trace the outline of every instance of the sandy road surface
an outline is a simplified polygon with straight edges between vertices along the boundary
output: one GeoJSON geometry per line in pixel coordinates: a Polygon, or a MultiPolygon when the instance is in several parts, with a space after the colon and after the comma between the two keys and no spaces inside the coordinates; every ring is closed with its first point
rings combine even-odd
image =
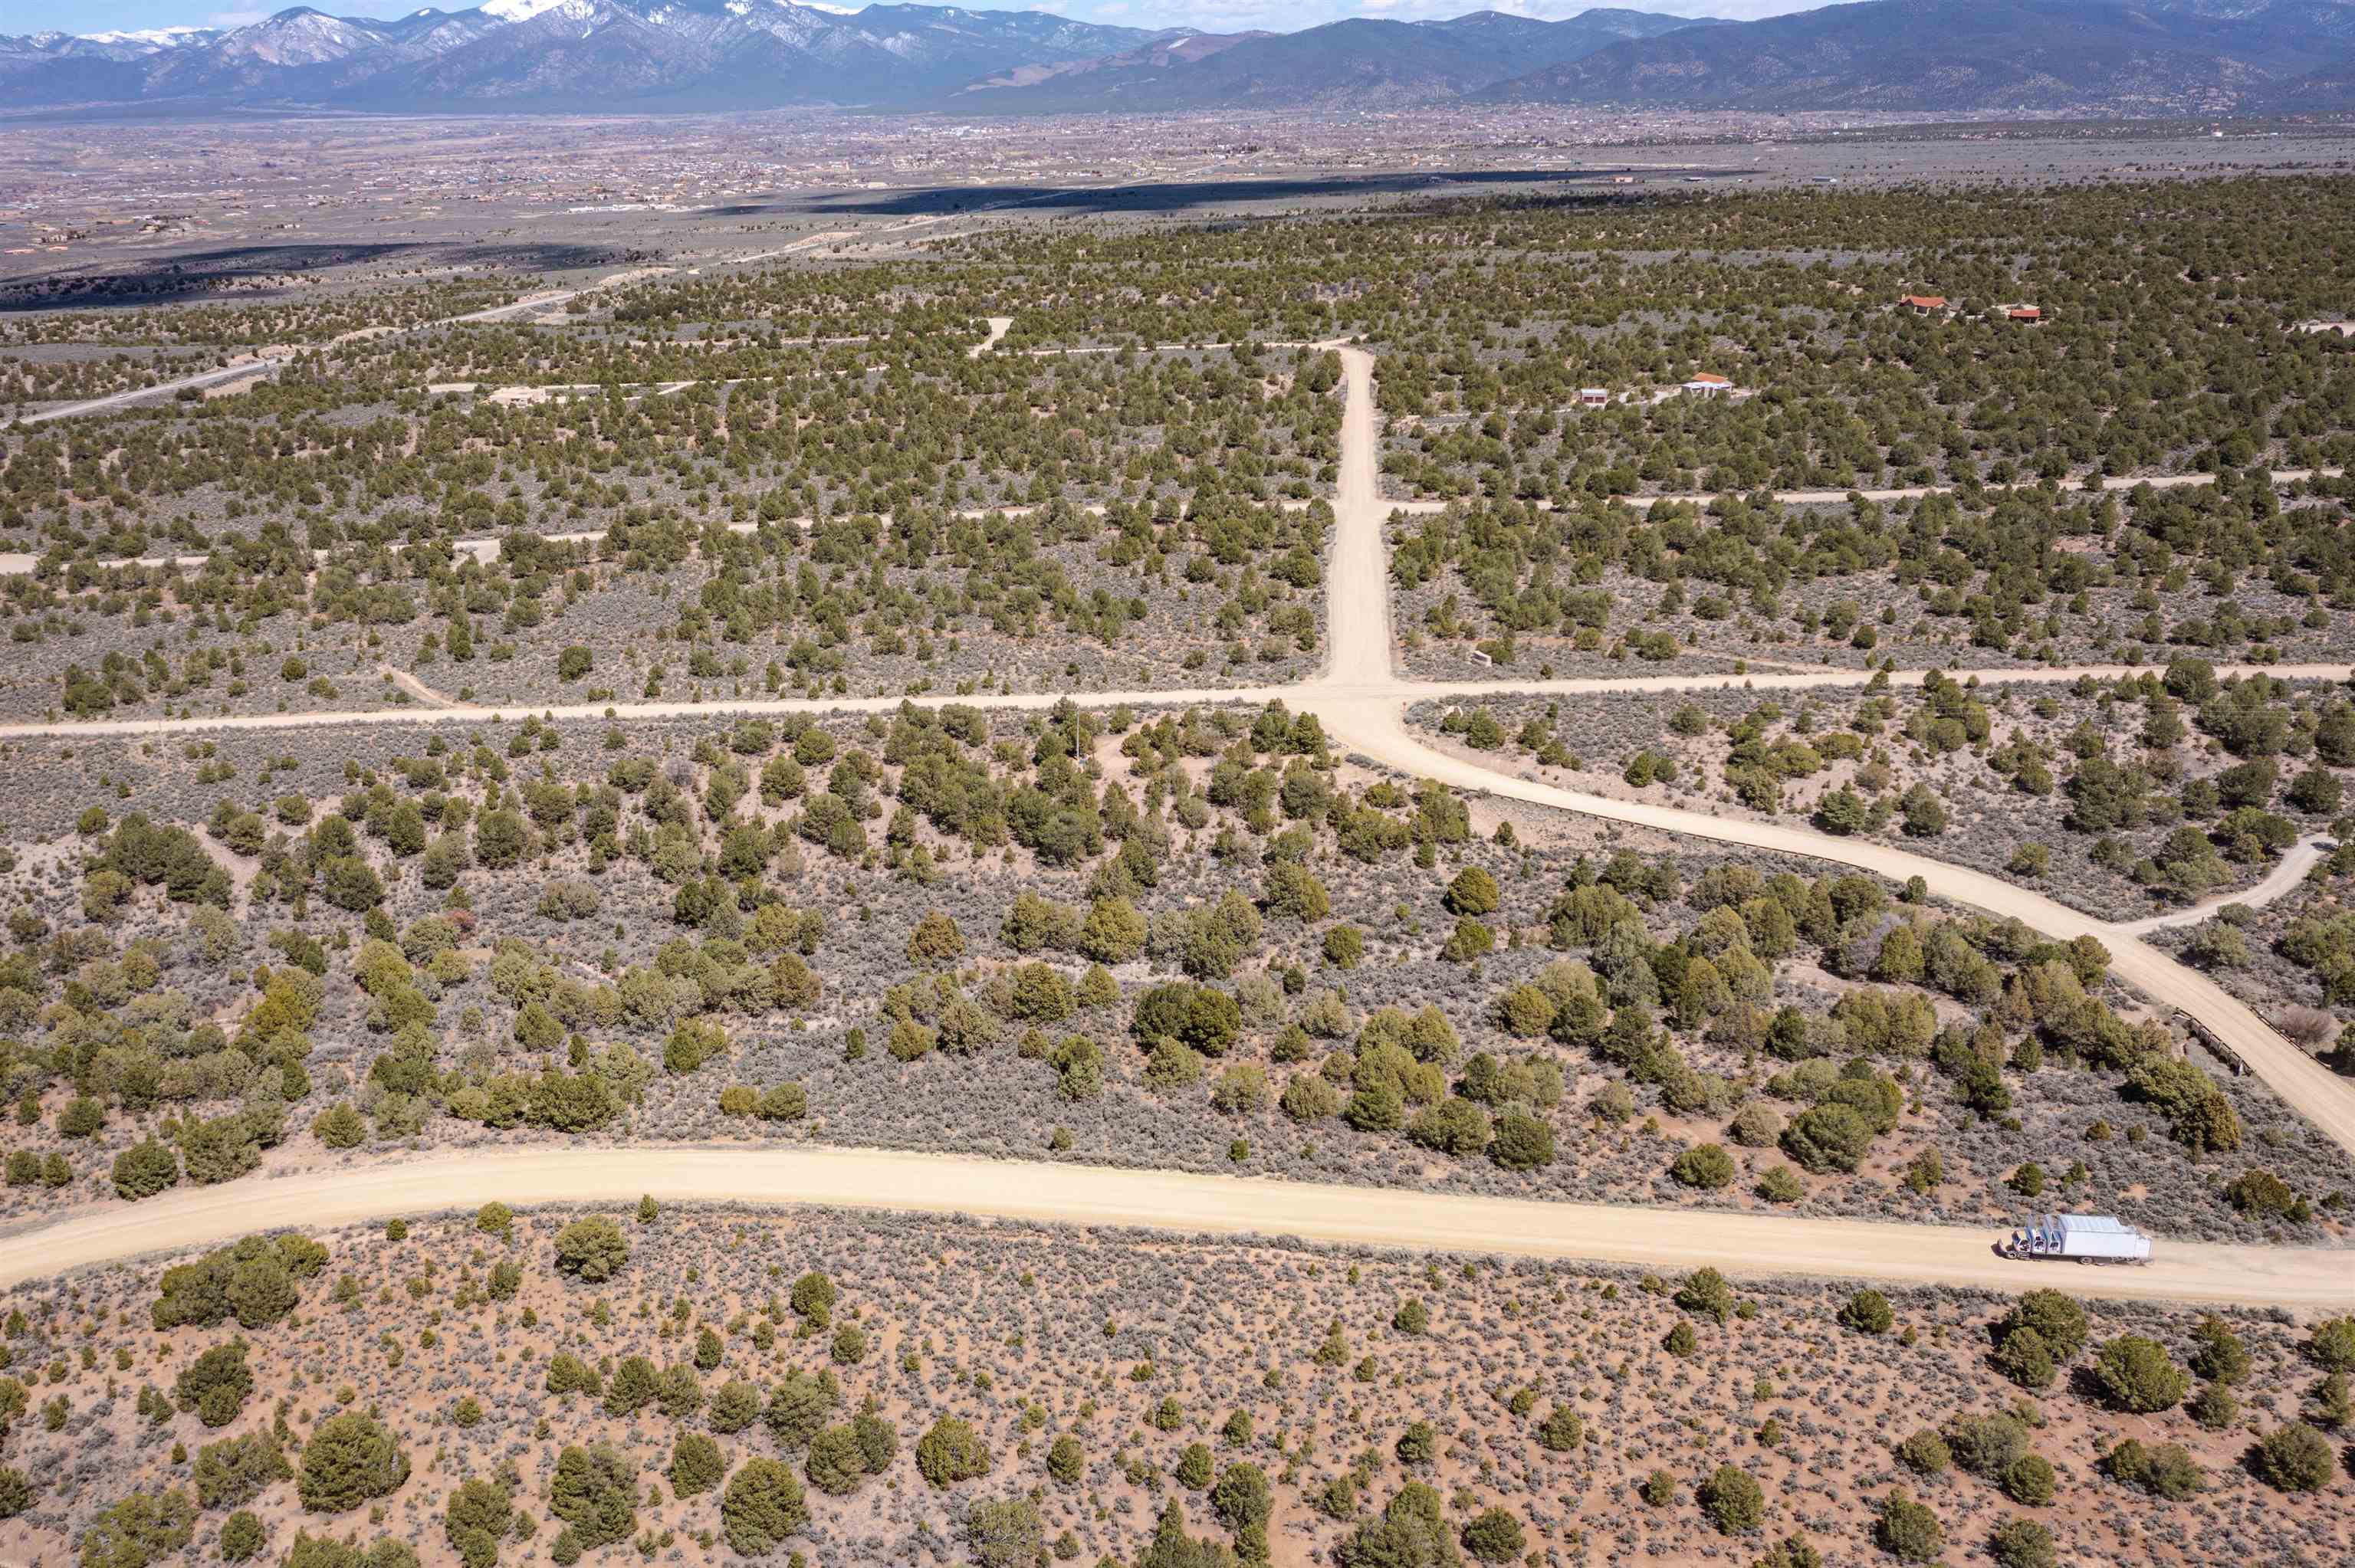
{"type": "Polygon", "coordinates": [[[2220,894],[2190,907],[2117,925],[2117,930],[2137,935],[2161,929],[2188,927],[2203,922],[2226,905],[2239,904],[2254,909],[2266,906],[2298,887],[2313,866],[2336,849],[2336,840],[2318,835],[2302,839],[2289,850],[2279,865],[2260,883],[2247,889],[2220,894]]]}
{"type": "Polygon", "coordinates": [[[1798,1275],[2017,1290],[2059,1282],[2081,1295],[2282,1306],[2319,1314],[2355,1302],[2355,1253],[2169,1244],[2159,1260],[2142,1267],[2093,1267],[2014,1262],[1994,1255],[1995,1230],[1550,1202],[1193,1174],[839,1149],[723,1149],[645,1146],[481,1152],[308,1171],[296,1176],[173,1192],[140,1204],[89,1208],[44,1229],[0,1239],[0,1287],[107,1262],[224,1241],[261,1229],[330,1225],[476,1206],[495,1199],[516,1206],[570,1202],[624,1204],[648,1193],[662,1201],[841,1206],[1158,1229],[1188,1234],[1282,1234],[1324,1243],[1606,1262],[1683,1271],[1707,1264],[1736,1276],[1798,1275]]]}
{"type": "MultiPolygon", "coordinates": [[[[1880,503],[1955,493],[1961,487],[1949,483],[1929,485],[1858,490],[1805,489],[1770,492],[1775,501],[1787,504],[1840,504],[1854,497],[1880,503]]],[[[2214,473],[2195,472],[2140,477],[2068,477],[2051,482],[2061,492],[2128,492],[2146,484],[2156,490],[2204,487],[2217,482],[2214,473]]],[[[1663,504],[1684,503],[1704,508],[1724,495],[1748,493],[1695,492],[1616,497],[1629,506],[1648,510],[1663,504]]],[[[2271,469],[2267,476],[2275,486],[2314,478],[2339,478],[2346,472],[2342,467],[2271,469]]],[[[1391,506],[1411,514],[1430,514],[1464,503],[1434,500],[1391,501],[1391,506]]],[[[1981,485],[1987,493],[2042,488],[2041,479],[1981,485]]],[[[1535,501],[1538,510],[1551,510],[1550,501],[1535,501]]]]}
{"type": "Polygon", "coordinates": [[[169,397],[184,389],[200,388],[247,376],[274,373],[288,362],[282,357],[266,357],[244,360],[148,387],[26,414],[12,420],[0,421],[0,429],[11,425],[28,426],[121,408],[146,399],[169,397]]]}

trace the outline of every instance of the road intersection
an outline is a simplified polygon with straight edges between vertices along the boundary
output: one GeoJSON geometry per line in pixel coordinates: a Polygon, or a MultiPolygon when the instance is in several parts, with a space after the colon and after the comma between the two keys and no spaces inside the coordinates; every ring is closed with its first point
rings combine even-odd
{"type": "MultiPolygon", "coordinates": [[[[1994,1258],[1987,1232],[1690,1210],[1624,1208],[1028,1162],[788,1147],[697,1150],[675,1145],[486,1150],[308,1168],[281,1178],[74,1212],[52,1224],[0,1240],[0,1284],[283,1224],[323,1224],[484,1202],[616,1200],[648,1192],[659,1198],[888,1207],[1227,1234],[1295,1234],[1323,1241],[1688,1266],[1710,1261],[1732,1273],[1815,1275],[2012,1288],[2051,1282],[2048,1270],[1994,1258]]],[[[1070,694],[1087,706],[1281,702],[1316,715],[1342,749],[1411,774],[1543,807],[1855,867],[1900,881],[1919,875],[1934,895],[2025,923],[2057,938],[2091,934],[2112,951],[2114,973],[2163,1006],[2182,1010],[2236,1051],[2275,1094],[2343,1149],[2355,1153],[2355,1086],[2333,1075],[2211,980],[2139,939],[2139,928],[2098,920],[1997,877],[1870,841],[1829,836],[1798,826],[1589,795],[1502,772],[1434,748],[1405,719],[1412,702],[1536,692],[1565,695],[1725,686],[1726,676],[1540,681],[1433,682],[1400,679],[1394,665],[1384,526],[1397,506],[1379,494],[1372,354],[1340,343],[1346,401],[1327,577],[1327,663],[1314,680],[1281,687],[1070,694]]],[[[2355,1305],[2355,1252],[2166,1244],[2148,1270],[2070,1271],[2067,1285],[2090,1293],[2332,1309],[2355,1305]]],[[[416,705],[359,713],[0,725],[0,740],[370,725],[425,726],[486,719],[482,708],[416,705]]],[[[617,720],[762,713],[888,711],[907,701],[1037,711],[1067,699],[1054,693],[998,696],[758,700],[569,706],[530,712],[617,720]]],[[[1745,676],[1744,686],[1778,691],[1862,685],[1868,672],[1745,676]]],[[[2000,671],[2000,680],[2072,680],[2083,671],[2000,671]]],[[[2267,672],[2344,680],[2346,665],[2267,672]]],[[[1921,673],[1890,673],[1892,684],[1918,684],[1921,673]]]]}

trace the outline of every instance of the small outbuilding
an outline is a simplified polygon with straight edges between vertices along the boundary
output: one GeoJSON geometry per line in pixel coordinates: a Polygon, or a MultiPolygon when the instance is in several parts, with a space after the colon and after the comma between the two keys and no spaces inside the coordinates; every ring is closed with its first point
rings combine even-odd
{"type": "Polygon", "coordinates": [[[1600,408],[1607,406],[1610,400],[1610,393],[1606,387],[1581,387],[1578,396],[1580,406],[1583,408],[1600,408]]]}
{"type": "Polygon", "coordinates": [[[2006,313],[2008,320],[2014,323],[2029,325],[2041,325],[2043,319],[2041,307],[2034,305],[2020,305],[2012,307],[2006,313]]]}

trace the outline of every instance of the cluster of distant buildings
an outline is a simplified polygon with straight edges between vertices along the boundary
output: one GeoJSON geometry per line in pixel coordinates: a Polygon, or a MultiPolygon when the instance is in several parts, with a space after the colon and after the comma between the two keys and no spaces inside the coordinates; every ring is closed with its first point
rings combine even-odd
{"type": "MultiPolygon", "coordinates": [[[[1700,399],[1744,396],[1730,377],[1712,372],[1699,372],[1677,387],[1654,393],[1652,402],[1678,394],[1700,399]]],[[[1951,317],[1960,313],[1958,305],[1943,295],[1907,294],[1900,297],[1896,307],[1920,316],[1951,317]]],[[[2031,303],[2007,303],[1991,306],[1985,313],[1986,318],[2030,327],[2041,325],[2046,319],[2041,306],[2031,303]]],[[[1584,387],[1578,391],[1578,406],[1583,408],[1604,408],[1615,401],[1610,387],[1584,387]]],[[[2313,323],[2299,324],[2302,331],[2340,330],[2355,336],[2355,323],[2313,323]]]]}
{"type": "MultiPolygon", "coordinates": [[[[1900,298],[1899,306],[1917,315],[1950,316],[1958,313],[1959,308],[1945,296],[1908,294],[1900,298]]],[[[2041,307],[2035,304],[2017,303],[1993,306],[1986,313],[1988,319],[2001,319],[2022,325],[2041,325],[2044,319],[2041,307]]]]}

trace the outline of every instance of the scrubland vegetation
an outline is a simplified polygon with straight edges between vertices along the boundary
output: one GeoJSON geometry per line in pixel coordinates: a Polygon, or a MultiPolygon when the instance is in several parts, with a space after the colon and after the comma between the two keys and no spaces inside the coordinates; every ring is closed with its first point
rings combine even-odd
{"type": "MultiPolygon", "coordinates": [[[[2106,917],[2127,918],[2200,901],[2223,889],[2258,880],[2301,839],[2349,842],[2355,769],[2355,696],[2344,683],[2294,683],[2262,677],[2221,682],[2207,661],[2185,658],[2136,676],[2031,686],[1958,672],[1902,690],[1881,679],[1847,691],[1759,693],[1726,686],[1668,695],[1599,694],[1564,701],[1513,696],[1468,705],[1426,705],[1417,712],[1435,731],[1473,750],[1538,764],[1544,775],[1638,799],[1720,803],[1758,815],[1796,817],[1828,833],[1882,837],[1922,853],[2000,874],[2106,917]]],[[[2324,885],[2349,874],[2344,848],[2313,873],[2324,885]]]]}
{"type": "Polygon", "coordinates": [[[958,705],[863,718],[487,725],[354,732],[341,769],[278,734],[27,747],[15,766],[61,818],[14,872],[5,1089],[24,1131],[6,1193],[20,1209],[227,1180],[269,1165],[412,1143],[539,1137],[807,1139],[1550,1194],[1993,1222],[2068,1204],[2118,1209],[2170,1234],[2335,1240],[2355,1178],[2336,1149],[2251,1082],[2219,1078],[2112,984],[2099,943],[2051,944],[2019,926],[1955,916],[1867,877],[1609,839],[1597,830],[1476,825],[1463,799],[1336,758],[1314,716],[1281,707],[996,715],[958,705]],[[2235,1195],[2254,1172],[2291,1196],[2255,1209],[2235,1195]]]}
{"type": "Polygon", "coordinates": [[[487,1195],[483,1207],[22,1287],[9,1297],[0,1384],[0,1552],[123,1565],[213,1560],[324,1568],[654,1560],[1076,1562],[1164,1568],[1286,1560],[1370,1564],[1655,1560],[1706,1550],[1740,1563],[1922,1562],[1986,1552],[2000,1564],[2334,1560],[2350,1541],[2346,1446],[2355,1325],[2098,1306],[2045,1289],[2008,1303],[1967,1293],[1733,1284],[1710,1267],[1673,1277],[810,1213],[790,1219],[641,1204],[634,1213],[517,1213],[487,1195]]]}

